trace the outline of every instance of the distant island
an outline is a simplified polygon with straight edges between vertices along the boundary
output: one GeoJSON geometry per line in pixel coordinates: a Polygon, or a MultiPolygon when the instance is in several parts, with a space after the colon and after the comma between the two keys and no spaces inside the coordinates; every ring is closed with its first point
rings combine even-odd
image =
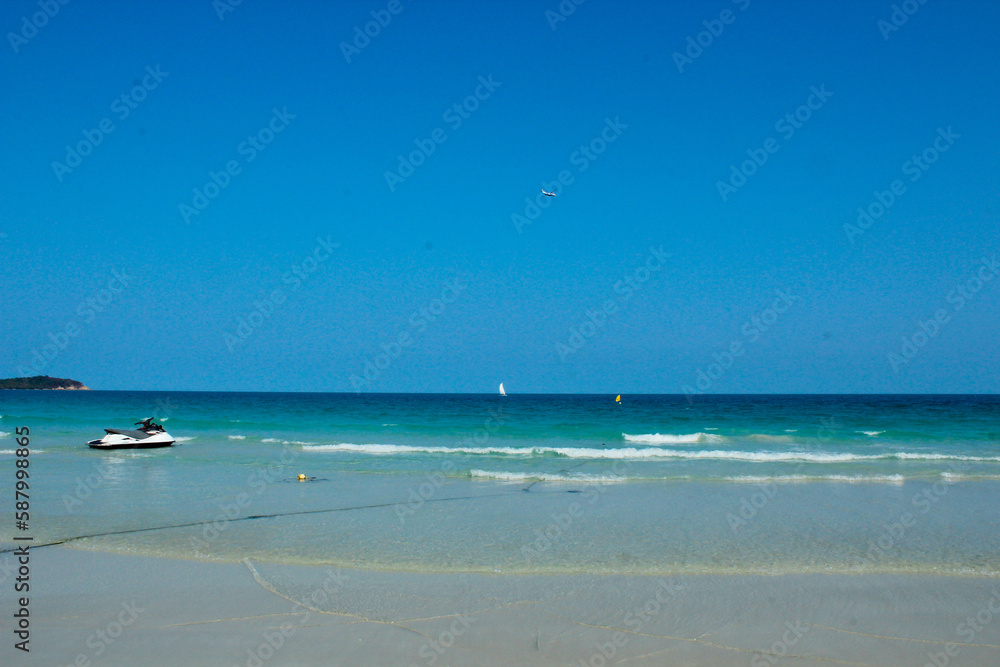
{"type": "Polygon", "coordinates": [[[29,390],[90,390],[82,383],[71,379],[55,378],[48,376],[21,377],[20,378],[0,379],[0,389],[29,390]]]}

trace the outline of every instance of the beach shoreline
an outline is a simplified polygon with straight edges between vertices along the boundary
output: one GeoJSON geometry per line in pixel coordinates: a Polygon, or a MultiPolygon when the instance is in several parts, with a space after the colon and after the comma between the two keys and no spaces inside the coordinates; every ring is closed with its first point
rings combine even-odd
{"type": "Polygon", "coordinates": [[[680,481],[660,482],[509,482],[402,474],[331,473],[316,482],[296,482],[291,468],[274,475],[272,483],[248,484],[238,476],[218,480],[209,493],[170,487],[158,499],[142,486],[107,493],[103,485],[66,510],[65,503],[40,504],[36,544],[67,542],[75,549],[232,563],[248,558],[262,562],[434,573],[647,575],[834,574],[919,574],[957,576],[994,576],[1000,573],[992,514],[997,485],[996,480],[879,482],[736,483],[680,481]],[[138,494],[159,507],[135,516],[125,500],[138,494]]]}
{"type": "MultiPolygon", "coordinates": [[[[795,658],[790,664],[923,665],[937,655],[964,665],[996,665],[1000,651],[1000,578],[918,575],[682,575],[678,576],[441,574],[359,570],[256,562],[219,563],[94,552],[58,546],[32,551],[32,659],[40,664],[247,665],[340,664],[427,665],[659,665],[663,664],[770,665],[795,658]]],[[[11,642],[5,642],[0,654],[11,656],[11,642]]]]}

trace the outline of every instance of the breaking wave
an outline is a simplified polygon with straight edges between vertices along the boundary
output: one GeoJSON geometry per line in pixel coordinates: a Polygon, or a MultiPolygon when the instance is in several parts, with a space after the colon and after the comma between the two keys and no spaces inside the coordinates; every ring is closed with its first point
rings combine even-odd
{"type": "Polygon", "coordinates": [[[1000,480],[1000,475],[990,474],[961,473],[945,472],[941,472],[940,475],[945,479],[951,481],[991,480],[1000,480]]]}
{"type": "Polygon", "coordinates": [[[670,444],[685,444],[718,443],[723,441],[723,437],[715,434],[698,432],[693,434],[659,434],[661,433],[632,435],[625,433],[622,434],[625,441],[643,444],[657,445],[670,444]]]}
{"type": "Polygon", "coordinates": [[[948,460],[978,462],[1000,462],[1000,456],[984,457],[952,454],[899,452],[875,454],[836,453],[832,452],[708,450],[697,451],[666,449],[656,447],[605,449],[566,447],[458,447],[339,443],[341,444],[305,445],[302,450],[314,452],[348,452],[377,455],[416,454],[424,453],[437,454],[498,455],[526,457],[542,455],[552,455],[570,458],[603,459],[673,459],[696,460],[727,460],[757,462],[803,461],[817,463],[842,463],[858,461],[891,460],[916,460],[935,461],[948,460]]]}
{"type": "Polygon", "coordinates": [[[726,481],[758,484],[772,482],[779,484],[783,483],[825,481],[831,481],[853,483],[883,483],[902,484],[906,478],[902,475],[897,474],[889,475],[835,475],[788,475],[766,476],[734,476],[722,478],[726,481]]]}

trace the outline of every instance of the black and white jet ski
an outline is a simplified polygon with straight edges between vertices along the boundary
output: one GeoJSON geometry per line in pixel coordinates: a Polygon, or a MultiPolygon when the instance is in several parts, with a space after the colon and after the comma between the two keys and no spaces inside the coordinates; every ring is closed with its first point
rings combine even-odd
{"type": "Polygon", "coordinates": [[[136,430],[105,428],[106,434],[103,438],[87,442],[91,448],[102,449],[147,448],[169,447],[175,443],[175,439],[166,432],[161,425],[154,423],[152,418],[148,418],[136,423],[140,428],[136,430]]]}

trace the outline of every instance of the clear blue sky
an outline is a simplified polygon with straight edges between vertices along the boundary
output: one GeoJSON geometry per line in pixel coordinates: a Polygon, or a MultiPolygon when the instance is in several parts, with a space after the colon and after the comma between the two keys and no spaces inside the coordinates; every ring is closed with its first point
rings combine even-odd
{"type": "Polygon", "coordinates": [[[1000,279],[991,263],[1000,253],[997,113],[1000,7],[995,1],[913,3],[904,24],[888,1],[794,3],[759,0],[628,4],[588,0],[552,28],[559,2],[283,2],[247,0],[221,16],[211,0],[164,2],[70,2],[44,18],[37,2],[7,0],[0,7],[0,73],[3,83],[0,222],[0,376],[40,373],[73,378],[99,389],[488,392],[503,380],[508,392],[816,392],[996,392],[1000,387],[1000,279]],[[385,176],[419,145],[435,149],[399,180],[385,176]],[[861,207],[879,212],[876,191],[895,199],[883,215],[851,233],[861,207]],[[526,203],[555,182],[557,194],[530,224],[526,203]],[[357,48],[372,12],[389,23],[357,48]],[[752,155],[766,160],[744,180],[730,177],[752,155]],[[926,151],[933,164],[908,162],[926,151]]]}

